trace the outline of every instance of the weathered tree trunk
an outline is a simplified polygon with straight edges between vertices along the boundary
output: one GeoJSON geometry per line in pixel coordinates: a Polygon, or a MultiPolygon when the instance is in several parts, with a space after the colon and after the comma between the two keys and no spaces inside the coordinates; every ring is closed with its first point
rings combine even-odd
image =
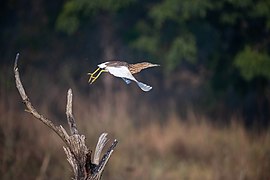
{"type": "Polygon", "coordinates": [[[72,111],[72,90],[70,89],[68,90],[67,99],[66,113],[67,119],[70,129],[70,136],[63,127],[54,125],[53,122],[42,115],[35,109],[27,95],[20,79],[18,65],[17,66],[19,55],[18,53],[15,60],[14,67],[14,72],[15,76],[16,86],[24,103],[26,107],[26,111],[33,115],[37,119],[46,125],[51,129],[62,139],[66,146],[64,150],[67,156],[67,159],[73,169],[74,179],[79,180],[99,180],[101,177],[104,169],[114,149],[118,142],[115,139],[110,147],[100,160],[101,153],[105,145],[108,141],[107,137],[107,133],[101,134],[97,143],[93,159],[93,162],[91,159],[92,151],[88,149],[85,143],[85,136],[79,134],[72,111]]]}

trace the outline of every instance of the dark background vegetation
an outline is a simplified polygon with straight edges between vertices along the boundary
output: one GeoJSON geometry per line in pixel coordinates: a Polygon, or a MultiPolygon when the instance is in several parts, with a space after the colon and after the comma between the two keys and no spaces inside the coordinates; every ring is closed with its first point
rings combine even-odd
{"type": "Polygon", "coordinates": [[[22,80],[31,99],[40,112],[52,119],[58,124],[65,124],[65,106],[67,89],[71,87],[75,96],[74,113],[82,133],[86,134],[89,145],[93,147],[100,132],[107,131],[114,138],[118,138],[120,142],[105,172],[104,179],[230,179],[270,179],[270,157],[269,116],[270,86],[270,58],[269,54],[270,36],[270,0],[253,0],[166,0],[162,1],[108,0],[77,0],[61,1],[27,0],[23,1],[5,0],[0,2],[0,164],[0,173],[3,179],[69,179],[71,171],[65,159],[61,144],[55,135],[23,111],[23,106],[16,91],[12,69],[14,59],[17,52],[21,54],[19,63],[22,80]],[[162,66],[144,71],[136,76],[141,81],[154,87],[149,93],[142,92],[134,83],[128,86],[120,79],[104,74],[92,85],[87,84],[87,73],[95,70],[97,64],[111,59],[118,59],[132,63],[147,61],[160,64],[162,66]],[[49,162],[47,167],[42,166],[47,159],[49,162]]]}

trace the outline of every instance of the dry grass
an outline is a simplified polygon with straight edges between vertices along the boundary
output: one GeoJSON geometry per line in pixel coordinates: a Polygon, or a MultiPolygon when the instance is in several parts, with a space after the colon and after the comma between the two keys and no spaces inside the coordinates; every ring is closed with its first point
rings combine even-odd
{"type": "MultiPolygon", "coordinates": [[[[203,118],[198,119],[191,113],[186,121],[182,121],[178,116],[173,113],[165,120],[159,119],[159,115],[151,111],[147,111],[147,102],[137,109],[137,114],[132,111],[137,105],[136,98],[122,90],[115,94],[104,97],[102,101],[97,101],[98,91],[88,97],[82,96],[75,88],[74,93],[74,113],[81,133],[86,135],[89,147],[93,148],[100,133],[107,131],[112,138],[117,138],[119,143],[105,170],[104,179],[118,180],[125,179],[207,179],[270,179],[270,131],[255,135],[246,131],[241,124],[234,123],[225,127],[216,127],[203,118]]],[[[0,109],[0,173],[1,179],[57,179],[70,179],[71,169],[68,164],[62,148],[63,144],[55,134],[28,114],[22,111],[23,107],[14,87],[11,94],[4,89],[1,90],[0,109]],[[47,168],[41,165],[49,159],[47,168]]],[[[43,101],[36,100],[37,108],[42,114],[54,119],[65,118],[65,90],[56,88],[53,84],[49,90],[51,97],[46,97],[41,94],[43,101]],[[62,116],[52,111],[51,106],[62,113],[62,116]]],[[[33,97],[41,92],[30,94],[31,88],[28,94],[33,97]]],[[[57,124],[66,124],[65,121],[56,121],[57,124]]]]}
{"type": "Polygon", "coordinates": [[[162,126],[158,124],[153,123],[139,130],[135,130],[130,133],[128,138],[124,141],[121,153],[116,152],[111,162],[112,170],[111,174],[122,174],[121,178],[116,176],[115,179],[125,179],[127,176],[130,179],[269,179],[270,175],[269,171],[270,165],[270,154],[269,132],[260,136],[252,137],[244,130],[242,126],[235,125],[225,128],[218,128],[206,123],[184,123],[175,118],[171,118],[167,123],[162,126]],[[125,157],[125,161],[121,161],[121,157],[125,157]],[[124,166],[127,172],[122,171],[124,166]],[[115,160],[118,165],[115,165],[115,160]]]}

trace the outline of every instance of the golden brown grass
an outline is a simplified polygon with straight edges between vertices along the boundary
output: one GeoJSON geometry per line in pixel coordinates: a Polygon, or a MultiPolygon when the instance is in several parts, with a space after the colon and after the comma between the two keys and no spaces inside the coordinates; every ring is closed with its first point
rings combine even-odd
{"type": "MultiPolygon", "coordinates": [[[[137,109],[138,113],[133,113],[133,109],[136,105],[136,97],[133,97],[122,89],[115,94],[106,96],[101,102],[94,98],[99,94],[90,94],[87,98],[74,89],[74,113],[80,132],[86,135],[89,147],[93,149],[99,135],[104,131],[108,132],[110,137],[119,139],[119,143],[104,173],[104,179],[120,180],[129,179],[208,179],[270,179],[270,130],[258,134],[249,133],[241,124],[233,122],[225,127],[216,126],[210,123],[202,117],[198,119],[190,113],[189,117],[184,121],[172,112],[166,120],[159,119],[159,115],[151,111],[146,111],[148,105],[144,104],[137,109]]],[[[45,179],[70,179],[71,169],[68,164],[62,148],[63,144],[54,133],[30,115],[22,111],[23,107],[14,87],[11,94],[1,89],[0,110],[0,173],[1,179],[35,179],[40,176],[42,164],[47,158],[49,162],[48,166],[43,169],[45,174],[41,176],[45,179]]],[[[34,102],[40,112],[50,118],[57,119],[56,124],[67,124],[59,119],[65,120],[65,90],[59,89],[54,85],[50,90],[52,97],[34,102]],[[62,114],[62,116],[52,112],[51,106],[62,114]]],[[[34,97],[38,93],[28,94],[34,97]]]]}

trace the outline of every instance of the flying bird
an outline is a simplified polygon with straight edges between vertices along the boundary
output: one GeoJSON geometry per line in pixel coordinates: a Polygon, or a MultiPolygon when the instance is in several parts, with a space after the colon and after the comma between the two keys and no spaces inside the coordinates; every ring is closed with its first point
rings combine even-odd
{"type": "Polygon", "coordinates": [[[92,73],[88,73],[89,77],[90,75],[88,82],[91,84],[96,81],[97,78],[104,72],[108,72],[113,75],[117,77],[121,78],[127,83],[125,84],[130,84],[132,80],[133,81],[136,82],[139,87],[144,91],[149,91],[153,88],[152,87],[148,85],[138,81],[133,75],[134,74],[139,73],[141,70],[152,67],[159,66],[161,65],[155,64],[154,64],[147,62],[138,63],[134,64],[128,64],[127,62],[121,61],[110,61],[106,62],[99,64],[97,69],[92,73]],[[94,75],[97,74],[96,76],[94,75]],[[99,70],[99,74],[98,72],[99,70]]]}

